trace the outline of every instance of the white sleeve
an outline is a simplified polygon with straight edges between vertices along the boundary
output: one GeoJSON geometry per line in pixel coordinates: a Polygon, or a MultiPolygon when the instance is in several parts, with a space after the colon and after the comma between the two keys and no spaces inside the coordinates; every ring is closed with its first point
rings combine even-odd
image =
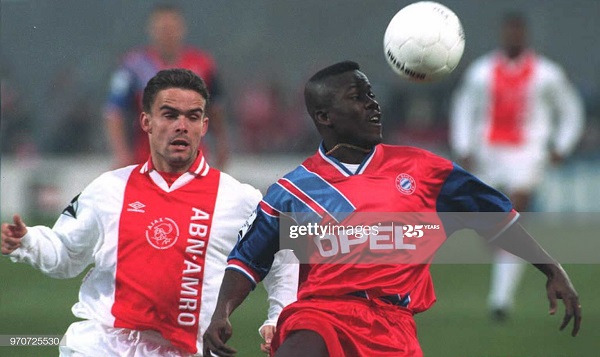
{"type": "Polygon", "coordinates": [[[259,329],[259,333],[262,328],[266,325],[271,325],[275,326],[278,318],[283,308],[297,299],[299,264],[298,260],[291,250],[288,249],[284,250],[280,250],[276,255],[271,269],[263,281],[268,297],[269,306],[267,319],[259,329]]]}
{"type": "Polygon", "coordinates": [[[482,118],[475,118],[478,114],[478,106],[480,102],[481,90],[477,84],[475,69],[473,66],[467,70],[460,86],[455,92],[451,98],[449,127],[450,131],[449,141],[450,147],[455,155],[461,159],[470,156],[472,153],[474,142],[473,130],[476,125],[476,121],[482,118]]]}
{"type": "Polygon", "coordinates": [[[554,79],[549,87],[549,94],[551,103],[553,103],[557,114],[556,119],[558,120],[556,128],[553,134],[553,146],[557,153],[563,156],[568,156],[574,149],[582,135],[584,130],[584,107],[582,99],[577,91],[560,68],[556,72],[554,79]]]}
{"type": "Polygon", "coordinates": [[[9,255],[11,261],[27,263],[49,276],[55,278],[71,278],[77,276],[89,265],[93,262],[94,248],[99,240],[100,228],[93,209],[94,199],[90,193],[84,190],[81,194],[74,198],[58,219],[52,229],[45,226],[27,227],[28,232],[21,240],[22,246],[9,255]]]}

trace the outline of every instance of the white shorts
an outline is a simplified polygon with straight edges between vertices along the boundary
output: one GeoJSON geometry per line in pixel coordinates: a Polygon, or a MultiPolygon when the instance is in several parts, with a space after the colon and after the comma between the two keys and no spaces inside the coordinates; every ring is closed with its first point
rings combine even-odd
{"type": "Polygon", "coordinates": [[[547,155],[544,151],[539,150],[497,146],[482,146],[475,158],[474,169],[473,173],[484,182],[493,187],[504,191],[509,195],[517,191],[532,191],[541,183],[547,162],[547,155]]]}
{"type": "Polygon", "coordinates": [[[178,348],[173,346],[156,331],[139,331],[120,328],[108,327],[92,320],[86,320],[71,324],[65,333],[66,345],[59,348],[60,353],[60,357],[191,357],[192,355],[178,348]]]}

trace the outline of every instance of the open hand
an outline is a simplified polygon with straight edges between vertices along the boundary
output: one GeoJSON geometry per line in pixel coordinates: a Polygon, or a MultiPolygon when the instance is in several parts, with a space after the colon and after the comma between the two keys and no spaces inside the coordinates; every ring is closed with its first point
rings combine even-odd
{"type": "Polygon", "coordinates": [[[549,276],[546,285],[547,294],[550,305],[549,314],[554,315],[557,311],[557,299],[562,299],[565,306],[565,314],[560,328],[561,332],[570,322],[572,318],[574,321],[571,335],[576,336],[580,328],[582,317],[582,309],[580,304],[578,295],[565,271],[561,268],[560,268],[549,276]]]}

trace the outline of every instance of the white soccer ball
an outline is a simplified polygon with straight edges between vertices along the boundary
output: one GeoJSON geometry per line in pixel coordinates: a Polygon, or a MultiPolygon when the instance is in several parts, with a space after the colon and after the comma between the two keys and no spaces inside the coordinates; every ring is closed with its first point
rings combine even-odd
{"type": "Polygon", "coordinates": [[[421,1],[409,5],[401,9],[391,20],[384,34],[384,51],[387,62],[396,73],[405,78],[415,81],[429,82],[437,80],[451,73],[457,66],[464,52],[465,38],[461,22],[455,13],[447,7],[436,2],[428,1],[421,1]]]}

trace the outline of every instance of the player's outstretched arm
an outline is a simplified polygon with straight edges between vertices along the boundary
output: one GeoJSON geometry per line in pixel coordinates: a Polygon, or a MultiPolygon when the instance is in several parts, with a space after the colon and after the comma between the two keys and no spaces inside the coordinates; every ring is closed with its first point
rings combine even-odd
{"type": "Polygon", "coordinates": [[[27,232],[27,228],[19,214],[15,214],[13,217],[13,224],[3,223],[1,227],[1,253],[4,255],[8,255],[21,246],[21,239],[27,232]]]}
{"type": "Polygon", "coordinates": [[[557,299],[562,299],[565,306],[565,314],[559,330],[563,330],[573,318],[572,336],[576,336],[580,328],[582,316],[578,295],[569,277],[560,264],[551,257],[519,223],[515,223],[510,227],[501,235],[491,243],[530,262],[538,269],[547,276],[546,290],[550,305],[550,314],[554,315],[557,310],[557,299]]]}
{"type": "Polygon", "coordinates": [[[233,348],[225,344],[232,335],[232,327],[229,320],[229,316],[244,300],[252,289],[253,285],[242,273],[227,269],[225,273],[219,294],[218,301],[209,326],[203,336],[203,356],[211,356],[211,352],[223,357],[229,357],[234,356],[238,352],[233,348]]]}

